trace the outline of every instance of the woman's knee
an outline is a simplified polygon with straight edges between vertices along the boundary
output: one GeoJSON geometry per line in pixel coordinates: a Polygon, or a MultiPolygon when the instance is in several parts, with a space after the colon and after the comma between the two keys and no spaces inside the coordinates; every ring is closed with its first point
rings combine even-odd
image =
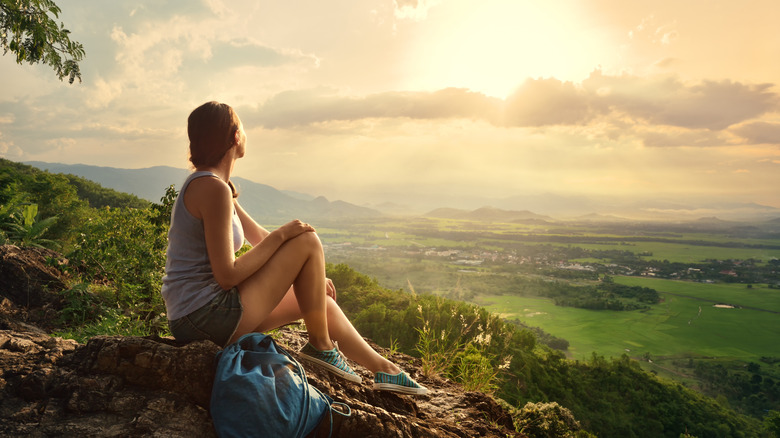
{"type": "Polygon", "coordinates": [[[339,305],[335,300],[330,297],[327,297],[326,302],[326,308],[329,321],[334,320],[342,319],[342,318],[346,319],[346,317],[339,305]]]}
{"type": "Polygon", "coordinates": [[[316,233],[312,232],[306,232],[297,236],[290,241],[295,243],[296,245],[300,245],[307,249],[311,250],[315,252],[323,252],[322,244],[319,238],[316,233]]]}

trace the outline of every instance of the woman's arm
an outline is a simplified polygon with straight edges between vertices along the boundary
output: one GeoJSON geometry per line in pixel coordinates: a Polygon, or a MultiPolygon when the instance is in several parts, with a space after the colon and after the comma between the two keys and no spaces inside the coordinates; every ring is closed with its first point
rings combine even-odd
{"type": "Polygon", "coordinates": [[[244,233],[245,238],[252,246],[256,246],[266,237],[270,234],[270,232],[253,220],[239,204],[237,200],[234,199],[233,203],[239,217],[244,233]]]}
{"type": "MultiPolygon", "coordinates": [[[[232,241],[232,213],[234,206],[231,190],[227,184],[216,178],[198,178],[190,183],[185,194],[184,201],[188,211],[203,221],[206,244],[214,278],[223,289],[227,290],[239,284],[263,266],[284,242],[305,232],[315,231],[312,227],[299,221],[293,221],[266,235],[249,251],[239,258],[235,258],[232,241]]],[[[262,234],[257,228],[249,232],[255,234],[254,238],[262,234]]]]}
{"type": "MultiPolygon", "coordinates": [[[[253,220],[249,214],[239,205],[238,201],[234,199],[234,204],[243,228],[245,237],[253,247],[259,245],[270,233],[263,227],[253,220]]],[[[326,291],[327,295],[336,300],[337,293],[334,285],[331,279],[326,278],[326,291]]]]}

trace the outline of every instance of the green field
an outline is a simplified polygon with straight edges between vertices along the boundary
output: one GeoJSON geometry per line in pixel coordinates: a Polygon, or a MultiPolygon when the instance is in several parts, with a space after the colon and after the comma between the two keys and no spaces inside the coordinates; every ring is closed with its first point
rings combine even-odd
{"type": "Polygon", "coordinates": [[[712,246],[700,246],[683,243],[665,242],[632,242],[626,245],[602,244],[576,244],[580,247],[595,250],[606,250],[617,249],[630,251],[634,253],[640,253],[645,252],[652,253],[652,256],[644,256],[643,258],[649,260],[667,260],[671,262],[688,263],[700,263],[708,259],[724,260],[729,259],[757,259],[765,262],[773,258],[780,258],[780,250],[765,248],[735,248],[712,246]]]}
{"type": "Polygon", "coordinates": [[[654,288],[662,294],[663,302],[646,311],[617,312],[613,311],[598,311],[556,306],[550,300],[509,295],[482,295],[476,300],[488,309],[509,318],[518,318],[526,324],[539,327],[553,335],[567,339],[570,343],[569,352],[574,359],[586,359],[594,352],[607,357],[617,357],[625,353],[638,359],[648,353],[652,357],[715,357],[754,361],[763,356],[780,356],[780,290],[758,287],[747,289],[745,285],[706,284],[633,277],[616,277],[615,282],[654,288]],[[715,308],[715,303],[727,303],[752,308],[715,308]]]}
{"type": "MultiPolygon", "coordinates": [[[[780,258],[780,241],[776,238],[755,238],[713,233],[709,231],[676,233],[672,232],[633,232],[610,230],[581,225],[564,224],[484,223],[460,220],[429,218],[412,220],[380,221],[351,226],[349,232],[339,227],[318,227],[319,233],[325,242],[335,243],[349,241],[356,245],[379,245],[384,247],[453,248],[476,247],[487,250],[501,249],[509,242],[530,246],[550,245],[563,248],[572,246],[595,251],[627,251],[637,254],[651,254],[641,257],[645,260],[664,260],[681,263],[701,263],[706,260],[755,259],[765,263],[769,260],[780,258]],[[560,242],[560,238],[572,239],[564,243],[560,242]],[[437,233],[445,233],[439,237],[431,235],[437,233]]],[[[571,261],[592,262],[604,262],[597,259],[574,259],[571,261]]]]}
{"type": "MultiPolygon", "coordinates": [[[[372,277],[385,287],[423,294],[432,294],[477,304],[496,314],[543,330],[554,338],[541,334],[538,341],[560,347],[562,339],[568,341],[567,357],[588,362],[594,353],[609,359],[629,355],[645,370],[698,391],[759,418],[765,410],[778,408],[775,388],[780,380],[780,227],[773,224],[719,230],[702,226],[666,224],[598,224],[508,223],[421,218],[409,220],[372,221],[347,227],[319,228],[329,262],[344,263],[372,277]],[[662,301],[643,310],[615,311],[556,306],[552,297],[560,300],[562,291],[586,294],[589,287],[596,287],[607,275],[619,284],[655,289],[662,301]]],[[[632,299],[620,300],[632,305],[632,299]]]]}
{"type": "MultiPolygon", "coordinates": [[[[414,288],[419,292],[459,298],[461,287],[474,293],[470,299],[496,313],[513,318],[569,341],[569,355],[577,359],[589,358],[593,352],[609,357],[617,357],[625,353],[633,357],[714,357],[753,361],[763,356],[780,358],[780,289],[769,289],[766,284],[748,284],[701,283],[640,277],[614,277],[614,282],[658,290],[664,300],[647,311],[596,311],[577,308],[556,306],[548,299],[504,293],[503,287],[511,287],[511,282],[501,281],[487,281],[485,276],[470,282],[473,275],[496,275],[493,264],[470,269],[481,274],[454,274],[464,267],[453,265],[450,259],[409,255],[403,251],[449,248],[489,251],[517,251],[521,255],[534,254],[533,247],[550,254],[552,249],[577,247],[590,250],[630,252],[641,256],[641,260],[665,260],[683,263],[701,263],[705,260],[761,260],[763,265],[773,258],[780,258],[780,241],[770,232],[759,238],[703,230],[697,231],[650,230],[549,224],[487,223],[445,219],[421,218],[407,221],[378,221],[344,229],[328,228],[319,230],[324,241],[330,243],[352,242],[353,253],[333,258],[359,267],[391,288],[414,288]],[[387,251],[373,252],[359,251],[359,247],[374,247],[387,251]],[[736,308],[716,308],[717,303],[730,304],[736,308]],[[563,237],[572,240],[562,244],[563,237]]],[[[606,264],[610,260],[585,257],[570,262],[606,264]]],[[[518,275],[537,275],[532,264],[518,275]]]]}

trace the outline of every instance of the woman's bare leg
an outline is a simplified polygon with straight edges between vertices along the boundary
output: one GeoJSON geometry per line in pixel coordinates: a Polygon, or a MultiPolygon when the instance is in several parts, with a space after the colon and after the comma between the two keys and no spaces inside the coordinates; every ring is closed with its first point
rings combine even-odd
{"type": "Polygon", "coordinates": [[[309,336],[309,341],[316,349],[325,350],[333,348],[328,329],[325,281],[324,254],[317,234],[306,232],[284,243],[260,270],[238,285],[243,311],[241,319],[231,343],[244,334],[251,332],[273,312],[293,285],[300,313],[306,324],[309,336]]]}
{"type": "Polygon", "coordinates": [[[334,300],[328,297],[327,301],[328,327],[332,339],[338,342],[340,350],[344,353],[345,356],[363,366],[374,373],[380,371],[395,375],[401,371],[396,365],[379,354],[370,346],[353,326],[340,307],[334,300]]]}
{"type": "MultiPolygon", "coordinates": [[[[340,349],[345,356],[363,366],[372,372],[382,371],[391,374],[396,374],[401,371],[397,366],[377,353],[363,338],[351,323],[336,302],[328,296],[327,300],[327,311],[328,329],[331,339],[337,341],[340,349]]],[[[284,297],[279,304],[255,330],[262,332],[270,330],[300,319],[302,315],[296,295],[291,289],[284,297]]]]}

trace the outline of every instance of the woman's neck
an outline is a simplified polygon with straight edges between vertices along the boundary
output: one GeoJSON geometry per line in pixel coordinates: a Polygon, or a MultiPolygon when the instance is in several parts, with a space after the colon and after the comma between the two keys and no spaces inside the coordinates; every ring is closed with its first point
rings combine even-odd
{"type": "Polygon", "coordinates": [[[196,171],[208,171],[213,173],[221,179],[226,182],[228,182],[232,173],[233,167],[235,160],[231,159],[227,160],[223,159],[221,162],[214,166],[202,166],[196,167],[196,171]]]}

